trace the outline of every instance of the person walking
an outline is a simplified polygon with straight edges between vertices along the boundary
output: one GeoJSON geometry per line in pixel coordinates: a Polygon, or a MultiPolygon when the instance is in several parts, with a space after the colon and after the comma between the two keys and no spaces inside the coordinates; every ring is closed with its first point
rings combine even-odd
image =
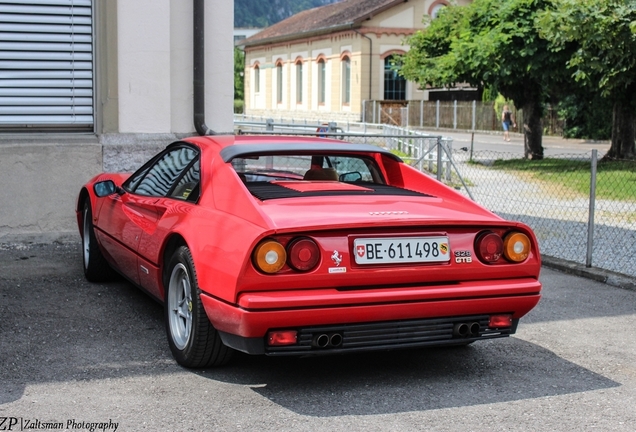
{"type": "Polygon", "coordinates": [[[502,115],[502,123],[504,134],[504,141],[510,141],[509,131],[511,127],[516,127],[516,123],[513,114],[510,110],[508,105],[504,105],[502,115]]]}

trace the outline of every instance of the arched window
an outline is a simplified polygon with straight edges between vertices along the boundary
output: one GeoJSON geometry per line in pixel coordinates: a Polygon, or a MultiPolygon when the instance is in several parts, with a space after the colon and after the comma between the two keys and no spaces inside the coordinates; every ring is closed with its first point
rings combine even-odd
{"type": "Polygon", "coordinates": [[[406,82],[405,78],[398,74],[398,73],[394,68],[394,63],[399,61],[398,57],[393,54],[388,56],[384,60],[384,100],[406,100],[406,82]]]}
{"type": "Polygon", "coordinates": [[[283,67],[282,62],[278,61],[276,65],[277,81],[277,95],[276,99],[278,104],[281,104],[283,101],[283,67]]]}
{"type": "Polygon", "coordinates": [[[303,64],[302,60],[297,60],[295,64],[296,72],[296,104],[302,104],[303,100],[303,64]]]}
{"type": "Polygon", "coordinates": [[[260,90],[260,68],[258,64],[257,63],[254,67],[254,92],[259,94],[260,90]]]}
{"type": "Polygon", "coordinates": [[[350,104],[351,100],[351,62],[349,56],[344,56],[341,60],[341,66],[342,68],[341,72],[342,80],[342,104],[346,105],[350,104]]]}
{"type": "Polygon", "coordinates": [[[318,71],[318,104],[324,104],[326,100],[326,62],[324,58],[319,58],[317,63],[318,71]]]}
{"type": "Polygon", "coordinates": [[[449,5],[448,4],[445,0],[436,0],[430,7],[428,12],[430,17],[434,20],[436,18],[440,10],[445,7],[449,5]]]}

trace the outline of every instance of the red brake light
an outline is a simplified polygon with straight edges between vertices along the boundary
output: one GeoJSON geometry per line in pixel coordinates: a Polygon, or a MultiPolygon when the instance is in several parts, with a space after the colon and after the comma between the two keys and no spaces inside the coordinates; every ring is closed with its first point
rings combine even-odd
{"type": "Polygon", "coordinates": [[[308,271],[314,268],[318,263],[320,259],[320,251],[316,243],[312,239],[306,238],[300,238],[292,241],[287,247],[288,265],[294,269],[300,271],[308,271]]]}
{"type": "Polygon", "coordinates": [[[267,336],[267,342],[269,346],[277,346],[292,345],[297,343],[297,331],[293,330],[283,330],[279,331],[270,331],[267,336]]]}
{"type": "Polygon", "coordinates": [[[503,314],[501,315],[494,315],[490,316],[489,324],[489,328],[507,328],[512,326],[512,316],[508,314],[503,314]]]}
{"type": "Polygon", "coordinates": [[[502,237],[492,232],[484,232],[476,239],[475,250],[479,259],[483,262],[488,263],[494,263],[500,259],[504,250],[502,237]]]}

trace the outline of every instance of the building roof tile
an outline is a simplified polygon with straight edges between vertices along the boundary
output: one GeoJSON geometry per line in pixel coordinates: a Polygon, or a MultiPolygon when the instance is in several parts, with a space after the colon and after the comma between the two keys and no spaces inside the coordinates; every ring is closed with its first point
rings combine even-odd
{"type": "Polygon", "coordinates": [[[253,36],[244,40],[241,44],[247,47],[262,45],[274,42],[294,39],[305,36],[322,34],[342,29],[360,27],[362,22],[406,0],[344,0],[339,2],[303,11],[265,29],[253,36]]]}

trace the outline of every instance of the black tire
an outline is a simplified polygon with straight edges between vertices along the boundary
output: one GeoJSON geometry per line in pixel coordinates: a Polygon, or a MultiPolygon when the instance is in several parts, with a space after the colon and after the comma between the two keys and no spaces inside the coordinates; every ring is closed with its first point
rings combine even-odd
{"type": "Polygon", "coordinates": [[[200,291],[197,280],[196,272],[190,250],[185,246],[181,246],[176,251],[167,265],[164,279],[165,294],[164,311],[167,337],[170,348],[175,359],[180,365],[190,368],[198,368],[216,366],[221,366],[229,362],[233,353],[232,349],[224,345],[217,330],[212,326],[206,314],[200,298],[200,291]]]}
{"type": "Polygon", "coordinates": [[[94,282],[104,282],[110,280],[113,275],[113,271],[100,250],[95,236],[92,218],[92,211],[89,199],[86,199],[83,209],[82,219],[83,223],[82,228],[82,253],[84,273],[87,280],[94,282]]]}

